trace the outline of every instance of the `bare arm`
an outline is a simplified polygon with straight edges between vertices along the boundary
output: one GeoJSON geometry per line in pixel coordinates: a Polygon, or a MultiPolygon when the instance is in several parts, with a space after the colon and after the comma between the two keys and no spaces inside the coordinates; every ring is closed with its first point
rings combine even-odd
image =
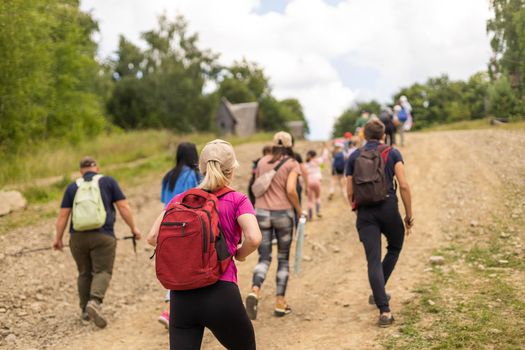
{"type": "Polygon", "coordinates": [[[139,229],[135,226],[133,216],[127,200],[123,199],[125,200],[120,200],[115,202],[115,203],[120,214],[124,220],[131,230],[136,239],[140,239],[141,238],[141,234],[139,229]]]}
{"type": "Polygon", "coordinates": [[[260,244],[262,240],[262,236],[255,216],[251,214],[243,214],[238,217],[237,221],[241,227],[243,232],[244,238],[242,245],[237,251],[235,259],[239,261],[244,261],[246,257],[250,255],[254,251],[255,251],[260,244]]]}
{"type": "Polygon", "coordinates": [[[296,187],[298,178],[298,174],[294,171],[291,171],[287,179],[286,190],[287,188],[287,195],[297,214],[299,217],[302,213],[302,209],[300,205],[296,187]]]}
{"type": "Polygon", "coordinates": [[[146,239],[148,244],[155,247],[157,243],[157,239],[160,228],[161,223],[165,213],[164,209],[159,216],[157,218],[151,228],[146,239]]]}
{"type": "Polygon", "coordinates": [[[352,176],[348,176],[347,175],[346,180],[347,196],[349,205],[352,205],[353,197],[353,189],[352,180],[352,176]]]}
{"type": "Polygon", "coordinates": [[[308,172],[304,163],[301,163],[300,165],[301,173],[303,177],[304,181],[305,193],[308,194],[308,172]]]}
{"type": "Polygon", "coordinates": [[[63,249],[63,235],[71,212],[71,208],[61,208],[58,216],[56,222],[56,230],[55,239],[53,243],[53,249],[58,250],[62,251],[63,249]]]}
{"type": "Polygon", "coordinates": [[[411,195],[410,188],[406,179],[405,172],[404,164],[401,162],[397,162],[395,165],[395,175],[399,185],[400,193],[405,210],[406,215],[404,220],[407,229],[411,229],[413,222],[411,199],[411,195]]]}

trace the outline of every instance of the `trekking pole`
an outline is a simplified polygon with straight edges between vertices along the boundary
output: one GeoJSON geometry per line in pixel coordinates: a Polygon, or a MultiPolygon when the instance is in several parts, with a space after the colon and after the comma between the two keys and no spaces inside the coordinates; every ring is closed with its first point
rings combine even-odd
{"type": "Polygon", "coordinates": [[[133,248],[135,256],[136,258],[137,256],[137,252],[136,247],[137,243],[136,242],[136,238],[134,234],[132,232],[131,236],[126,236],[121,239],[126,240],[130,239],[132,240],[133,248]]]}
{"type": "Polygon", "coordinates": [[[299,220],[298,226],[297,229],[297,233],[296,252],[295,257],[294,272],[298,275],[301,271],[301,267],[302,253],[304,241],[304,232],[306,220],[306,216],[302,216],[299,220]]]}

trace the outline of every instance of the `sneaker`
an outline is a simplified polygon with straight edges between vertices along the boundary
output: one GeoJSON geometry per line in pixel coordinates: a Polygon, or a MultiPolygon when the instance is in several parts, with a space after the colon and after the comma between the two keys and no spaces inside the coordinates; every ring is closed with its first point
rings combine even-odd
{"type": "Polygon", "coordinates": [[[258,298],[256,294],[252,292],[247,296],[246,301],[246,311],[248,316],[250,320],[256,320],[257,314],[258,298]]]}
{"type": "Polygon", "coordinates": [[[105,318],[102,314],[102,308],[101,304],[97,301],[92,299],[88,303],[86,307],[86,311],[91,319],[93,320],[96,326],[100,328],[104,328],[107,326],[107,322],[105,318]]]}
{"type": "Polygon", "coordinates": [[[380,315],[379,318],[378,322],[378,326],[382,328],[386,328],[390,326],[394,323],[395,320],[393,316],[380,315]]]}
{"type": "Polygon", "coordinates": [[[292,310],[290,306],[286,304],[282,305],[277,305],[276,303],[276,306],[274,310],[274,316],[278,317],[282,317],[286,315],[291,313],[292,310]]]}
{"type": "Polygon", "coordinates": [[[158,319],[159,323],[160,323],[165,326],[166,329],[169,329],[169,312],[167,311],[163,311],[161,315],[160,315],[158,319]]]}
{"type": "Polygon", "coordinates": [[[277,245],[278,243],[278,242],[277,238],[273,238],[272,241],[272,245],[277,245]]]}
{"type": "MultiPolygon", "coordinates": [[[[371,305],[375,305],[375,301],[373,295],[371,295],[373,294],[369,295],[368,303],[371,305]]],[[[387,301],[390,301],[391,297],[392,296],[388,293],[386,293],[387,299],[387,301]]]]}

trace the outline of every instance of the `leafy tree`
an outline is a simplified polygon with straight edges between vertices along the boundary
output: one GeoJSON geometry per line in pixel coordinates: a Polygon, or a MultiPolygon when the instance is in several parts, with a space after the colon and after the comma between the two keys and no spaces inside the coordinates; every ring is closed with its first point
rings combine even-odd
{"type": "Polygon", "coordinates": [[[512,90],[511,84],[505,76],[502,76],[501,78],[494,82],[490,88],[489,92],[490,100],[490,110],[491,114],[495,116],[500,118],[504,118],[511,117],[517,114],[520,110],[520,106],[519,101],[515,95],[512,90]]]}
{"type": "Polygon", "coordinates": [[[333,128],[332,135],[334,137],[341,137],[346,131],[354,132],[356,127],[355,126],[357,120],[360,116],[363,111],[368,111],[369,113],[379,115],[381,107],[378,101],[372,100],[370,101],[364,101],[358,102],[346,110],[337,118],[333,128]]]}
{"type": "Polygon", "coordinates": [[[491,45],[494,55],[489,66],[489,71],[493,79],[498,79],[500,74],[508,75],[510,84],[520,97],[525,96],[525,0],[491,0],[490,3],[494,13],[494,18],[487,21],[487,31],[492,34],[491,45]]]}

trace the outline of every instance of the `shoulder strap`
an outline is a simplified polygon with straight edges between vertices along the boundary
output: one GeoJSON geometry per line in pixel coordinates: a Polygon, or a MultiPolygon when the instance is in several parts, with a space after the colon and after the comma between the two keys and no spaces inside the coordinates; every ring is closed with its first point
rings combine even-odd
{"type": "Polygon", "coordinates": [[[76,182],[77,187],[81,187],[79,186],[86,181],[83,179],[85,178],[81,177],[77,179],[76,178],[75,184],[76,182]]]}
{"type": "Polygon", "coordinates": [[[286,157],[278,163],[277,166],[274,167],[274,170],[277,172],[284,164],[284,163],[290,159],[290,157],[286,157]]]}
{"type": "Polygon", "coordinates": [[[220,198],[229,193],[234,192],[236,192],[233,189],[227,186],[225,186],[220,190],[213,193],[217,198],[220,198]]]}
{"type": "Polygon", "coordinates": [[[104,176],[102,174],[98,174],[94,176],[93,176],[92,180],[98,187],[100,179],[104,176]]]}
{"type": "Polygon", "coordinates": [[[392,147],[387,145],[381,145],[376,149],[379,151],[380,155],[383,160],[385,167],[388,159],[389,154],[392,149],[392,147]]]}

